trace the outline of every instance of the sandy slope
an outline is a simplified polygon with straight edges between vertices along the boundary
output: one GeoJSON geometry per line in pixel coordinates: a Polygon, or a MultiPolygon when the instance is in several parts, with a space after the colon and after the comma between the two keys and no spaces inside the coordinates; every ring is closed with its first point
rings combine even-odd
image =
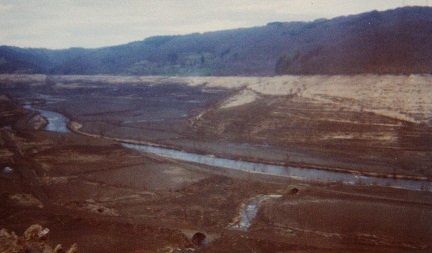
{"type": "MultiPolygon", "coordinates": [[[[343,107],[358,111],[368,111],[381,115],[411,122],[422,123],[430,122],[432,115],[432,75],[363,75],[343,76],[339,75],[329,76],[287,76],[265,77],[173,77],[151,76],[106,76],[102,75],[88,76],[52,76],[48,77],[59,84],[75,82],[99,82],[115,84],[119,83],[130,84],[148,84],[179,83],[194,86],[216,87],[230,89],[236,89],[247,88],[259,94],[279,96],[293,95],[325,102],[330,102],[343,107]]],[[[0,75],[0,81],[39,82],[44,82],[47,77],[43,75],[0,75]]],[[[253,101],[250,91],[239,94],[228,102],[238,105],[253,101]],[[243,102],[233,102],[238,100],[243,102]]]]}

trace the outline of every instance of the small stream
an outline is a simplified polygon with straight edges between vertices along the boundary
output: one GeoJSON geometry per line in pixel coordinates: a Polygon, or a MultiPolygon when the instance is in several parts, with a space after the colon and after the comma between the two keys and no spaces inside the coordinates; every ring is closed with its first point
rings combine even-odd
{"type": "MultiPolygon", "coordinates": [[[[210,155],[204,155],[177,150],[140,144],[121,143],[124,147],[136,150],[141,152],[155,154],[160,156],[174,159],[217,167],[242,171],[250,173],[262,174],[282,177],[299,180],[328,183],[340,183],[352,185],[357,185],[380,186],[420,191],[432,191],[432,182],[428,181],[390,178],[367,176],[327,170],[274,165],[221,158],[210,155]]],[[[68,119],[60,113],[33,108],[31,105],[26,105],[25,108],[35,110],[41,113],[41,115],[48,119],[49,123],[44,130],[64,133],[69,131],[67,127],[68,119]]]]}
{"type": "Polygon", "coordinates": [[[234,223],[230,224],[229,228],[237,230],[246,231],[248,230],[257,214],[261,204],[266,200],[278,198],[282,197],[282,195],[259,195],[249,199],[240,209],[238,218],[234,223]]]}

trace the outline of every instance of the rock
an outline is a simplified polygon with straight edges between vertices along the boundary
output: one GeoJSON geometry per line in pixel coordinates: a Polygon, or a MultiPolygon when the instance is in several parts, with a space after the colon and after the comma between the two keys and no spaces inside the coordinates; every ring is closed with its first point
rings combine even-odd
{"type": "Polygon", "coordinates": [[[72,245],[67,252],[68,253],[77,253],[78,251],[78,247],[76,243],[72,244],[72,245]]]}
{"type": "Polygon", "coordinates": [[[40,239],[47,239],[48,234],[50,230],[47,228],[45,228],[41,230],[38,235],[40,239]]]}
{"type": "Polygon", "coordinates": [[[65,253],[65,250],[64,252],[63,248],[61,244],[57,244],[53,251],[53,253],[65,253]]]}
{"type": "Polygon", "coordinates": [[[20,130],[42,130],[48,124],[48,120],[38,113],[33,111],[29,111],[31,112],[28,112],[17,120],[14,125],[14,128],[20,130]]]}
{"type": "Polygon", "coordinates": [[[18,236],[13,232],[9,232],[5,229],[0,229],[0,252],[3,253],[55,253],[78,253],[78,247],[75,242],[66,252],[63,248],[61,244],[57,244],[57,246],[53,249],[48,242],[48,238],[47,236],[50,230],[48,228],[44,228],[38,224],[33,224],[24,232],[23,236],[18,236]]]}
{"type": "Polygon", "coordinates": [[[29,227],[29,229],[28,227],[24,233],[24,236],[27,241],[38,240],[40,237],[41,232],[43,231],[43,227],[41,225],[37,224],[34,224],[29,227]]]}
{"type": "Polygon", "coordinates": [[[8,175],[12,173],[13,173],[14,170],[12,170],[14,169],[8,166],[7,166],[3,168],[2,171],[3,174],[8,175]]]}
{"type": "Polygon", "coordinates": [[[48,123],[48,122],[44,117],[39,114],[38,114],[29,119],[27,123],[28,128],[35,130],[40,130],[44,128],[48,123]]]}
{"type": "Polygon", "coordinates": [[[19,245],[18,236],[13,232],[9,232],[5,229],[1,229],[0,232],[0,252],[23,252],[24,249],[23,249],[22,245],[19,245]]]}
{"type": "Polygon", "coordinates": [[[53,251],[51,252],[56,253],[77,253],[78,251],[78,247],[76,243],[75,243],[66,251],[64,250],[62,245],[61,244],[57,244],[53,251]]]}
{"type": "Polygon", "coordinates": [[[70,121],[69,126],[73,131],[77,131],[82,128],[82,125],[79,123],[74,121],[70,121]]]}

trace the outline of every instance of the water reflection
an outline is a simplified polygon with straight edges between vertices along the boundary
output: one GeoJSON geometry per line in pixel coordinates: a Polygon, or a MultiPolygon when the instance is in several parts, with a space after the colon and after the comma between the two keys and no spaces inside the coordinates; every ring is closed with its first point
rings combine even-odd
{"type": "MultiPolygon", "coordinates": [[[[357,175],[349,173],[307,168],[308,169],[294,167],[273,165],[267,164],[219,158],[211,155],[203,155],[165,148],[139,144],[121,143],[124,147],[169,158],[217,167],[243,171],[251,173],[263,174],[289,178],[293,179],[318,182],[339,182],[344,184],[359,185],[373,185],[421,191],[432,191],[432,182],[428,181],[376,177],[371,176],[357,175]]],[[[69,132],[67,125],[68,119],[60,113],[34,108],[30,105],[26,105],[25,108],[36,110],[43,116],[48,119],[49,123],[44,130],[64,133],[69,132]]]]}
{"type": "Polygon", "coordinates": [[[66,117],[59,113],[51,111],[44,110],[32,107],[31,105],[25,105],[24,108],[32,110],[37,111],[45,118],[48,120],[48,123],[44,129],[48,131],[64,133],[70,132],[69,131],[68,127],[67,129],[67,124],[69,120],[66,117]]]}
{"type": "Polygon", "coordinates": [[[123,143],[122,146],[143,152],[155,154],[161,156],[174,159],[230,169],[245,171],[251,173],[265,174],[269,175],[280,176],[299,180],[321,182],[338,182],[346,184],[359,185],[373,185],[382,186],[412,190],[431,191],[432,187],[432,182],[427,181],[387,178],[365,176],[348,173],[324,170],[319,169],[288,167],[259,163],[226,159],[212,156],[196,154],[192,153],[164,148],[145,145],[123,143]]]}

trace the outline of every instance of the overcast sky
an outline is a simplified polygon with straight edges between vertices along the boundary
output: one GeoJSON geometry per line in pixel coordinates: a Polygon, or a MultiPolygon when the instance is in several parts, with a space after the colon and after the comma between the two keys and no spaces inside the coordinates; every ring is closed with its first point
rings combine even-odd
{"type": "Polygon", "coordinates": [[[321,0],[317,1],[299,0],[153,0],[33,0],[0,0],[0,45],[11,45],[23,47],[39,47],[56,48],[79,47],[96,47],[120,44],[143,39],[153,35],[179,34],[264,25],[269,22],[276,21],[306,21],[324,17],[329,18],[342,15],[354,14],[372,10],[384,10],[409,5],[432,6],[432,0],[321,0]]]}

